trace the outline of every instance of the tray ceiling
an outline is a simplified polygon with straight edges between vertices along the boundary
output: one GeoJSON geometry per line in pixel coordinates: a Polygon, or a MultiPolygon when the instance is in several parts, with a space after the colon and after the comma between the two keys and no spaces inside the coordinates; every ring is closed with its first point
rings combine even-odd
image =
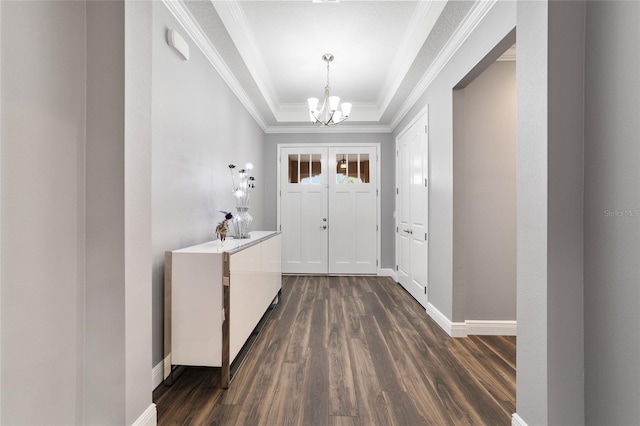
{"type": "Polygon", "coordinates": [[[189,32],[200,32],[201,41],[220,62],[215,68],[224,68],[221,73],[236,92],[257,121],[267,131],[302,131],[315,129],[308,121],[307,97],[321,97],[326,80],[326,63],[321,60],[323,53],[332,53],[335,57],[330,69],[332,95],[340,96],[341,101],[353,103],[351,118],[336,129],[368,131],[390,131],[399,118],[412,91],[473,8],[474,1],[359,1],[321,2],[295,1],[165,1],[166,5],[183,24],[188,20],[189,32]]]}

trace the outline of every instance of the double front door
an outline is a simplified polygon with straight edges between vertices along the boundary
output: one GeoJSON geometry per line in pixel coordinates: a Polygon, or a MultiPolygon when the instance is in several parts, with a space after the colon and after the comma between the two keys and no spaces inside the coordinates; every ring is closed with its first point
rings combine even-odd
{"type": "Polygon", "coordinates": [[[279,206],[278,212],[279,226],[283,237],[282,250],[282,273],[322,274],[377,274],[378,236],[378,215],[377,146],[279,146],[280,171],[279,206]]]}

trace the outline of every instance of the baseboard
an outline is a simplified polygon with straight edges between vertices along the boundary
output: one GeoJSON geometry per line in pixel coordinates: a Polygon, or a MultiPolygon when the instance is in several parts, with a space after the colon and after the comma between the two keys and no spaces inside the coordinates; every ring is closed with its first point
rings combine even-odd
{"type": "Polygon", "coordinates": [[[492,321],[478,320],[465,320],[468,335],[492,335],[515,336],[517,335],[517,321],[503,320],[492,321]]]}
{"type": "Polygon", "coordinates": [[[152,370],[152,391],[154,390],[163,382],[164,378],[164,360],[161,360],[152,370]]]}
{"type": "Polygon", "coordinates": [[[459,327],[461,323],[453,323],[440,311],[436,307],[430,303],[428,303],[426,309],[427,314],[451,337],[466,337],[466,326],[463,330],[459,327]],[[461,335],[462,330],[465,331],[465,333],[461,335]]]}
{"type": "Polygon", "coordinates": [[[381,276],[386,276],[391,277],[394,281],[398,282],[397,277],[395,270],[388,268],[381,268],[378,275],[381,276]]]}
{"type": "Polygon", "coordinates": [[[463,322],[453,322],[448,318],[434,306],[429,302],[426,309],[427,314],[450,336],[455,338],[466,337],[469,335],[498,335],[517,336],[517,321],[503,321],[499,320],[495,321],[485,320],[467,320],[463,322]]]}
{"type": "Polygon", "coordinates": [[[157,413],[156,406],[153,402],[139,417],[131,426],[157,426],[157,413]]]}
{"type": "Polygon", "coordinates": [[[528,426],[526,422],[516,413],[515,412],[512,416],[512,426],[528,426]]]}

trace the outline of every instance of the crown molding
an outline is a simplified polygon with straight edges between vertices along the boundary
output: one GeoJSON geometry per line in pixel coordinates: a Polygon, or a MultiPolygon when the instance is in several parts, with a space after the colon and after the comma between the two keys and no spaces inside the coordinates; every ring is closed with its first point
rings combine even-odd
{"type": "Polygon", "coordinates": [[[248,22],[244,13],[238,2],[232,1],[212,1],[212,3],[248,69],[251,75],[262,94],[271,111],[276,114],[280,103],[279,98],[272,84],[271,76],[266,65],[261,51],[258,46],[254,33],[248,22]]]}
{"type": "Polygon", "coordinates": [[[336,133],[344,134],[351,133],[391,133],[392,129],[386,125],[341,125],[334,127],[316,127],[311,122],[306,125],[286,126],[269,126],[264,132],[268,134],[288,134],[293,133],[297,134],[336,133]]]}
{"type": "Polygon", "coordinates": [[[187,9],[182,0],[163,0],[161,1],[182,27],[229,87],[259,126],[265,133],[268,127],[267,124],[242,86],[228,67],[220,55],[188,9],[187,9]]]}
{"type": "Polygon", "coordinates": [[[446,44],[407,98],[391,121],[390,127],[394,130],[409,111],[417,102],[422,95],[471,34],[473,31],[496,4],[497,0],[476,1],[472,8],[450,38],[446,44]]]}
{"type": "Polygon", "coordinates": [[[387,108],[392,100],[405,77],[445,7],[449,0],[441,1],[430,0],[419,3],[416,12],[413,16],[409,25],[409,30],[405,32],[400,48],[392,61],[386,81],[381,92],[381,99],[378,100],[379,119],[387,108]]]}

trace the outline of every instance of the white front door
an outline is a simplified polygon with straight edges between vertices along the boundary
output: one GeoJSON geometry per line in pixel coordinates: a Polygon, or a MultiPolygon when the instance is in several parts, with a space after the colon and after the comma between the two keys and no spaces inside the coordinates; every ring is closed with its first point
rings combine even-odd
{"type": "Polygon", "coordinates": [[[396,165],[397,175],[397,198],[396,203],[397,221],[397,274],[399,283],[420,303],[427,307],[428,239],[428,147],[427,118],[426,110],[397,140],[397,161],[396,165]]]}
{"type": "Polygon", "coordinates": [[[289,273],[327,274],[328,236],[327,193],[327,150],[323,148],[310,148],[283,148],[281,152],[281,175],[280,179],[281,191],[280,223],[283,236],[282,245],[282,272],[289,273]]]}
{"type": "Polygon", "coordinates": [[[377,252],[377,155],[375,147],[331,147],[329,151],[329,224],[329,274],[375,274],[377,270],[376,258],[377,252]]]}
{"type": "Polygon", "coordinates": [[[329,274],[376,274],[378,266],[378,189],[377,185],[378,165],[377,146],[350,146],[340,147],[318,146],[282,146],[280,150],[280,189],[279,222],[283,237],[282,273],[329,274]]]}

